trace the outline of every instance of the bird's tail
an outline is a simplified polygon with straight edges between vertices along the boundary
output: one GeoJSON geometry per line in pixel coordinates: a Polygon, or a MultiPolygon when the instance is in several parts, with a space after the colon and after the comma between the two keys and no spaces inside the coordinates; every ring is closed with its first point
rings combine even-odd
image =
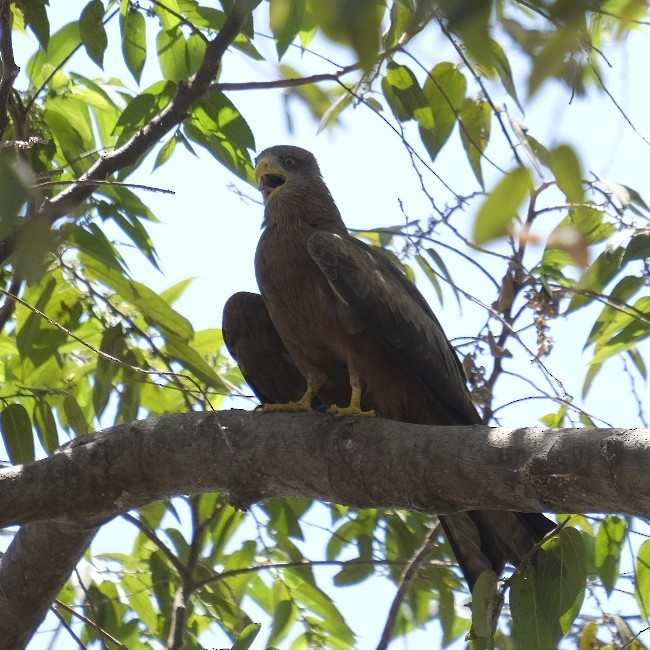
{"type": "Polygon", "coordinates": [[[457,513],[440,517],[440,521],[471,591],[478,577],[484,570],[492,569],[499,575],[507,564],[518,566],[542,538],[557,525],[540,513],[525,513],[481,510],[457,513]]]}

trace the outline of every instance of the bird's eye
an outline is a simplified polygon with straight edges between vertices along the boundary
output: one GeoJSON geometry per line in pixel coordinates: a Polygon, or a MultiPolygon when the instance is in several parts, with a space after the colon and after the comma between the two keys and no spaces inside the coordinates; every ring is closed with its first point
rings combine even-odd
{"type": "Polygon", "coordinates": [[[283,161],[283,164],[286,169],[293,167],[295,165],[295,161],[294,158],[290,157],[286,157],[283,161]]]}

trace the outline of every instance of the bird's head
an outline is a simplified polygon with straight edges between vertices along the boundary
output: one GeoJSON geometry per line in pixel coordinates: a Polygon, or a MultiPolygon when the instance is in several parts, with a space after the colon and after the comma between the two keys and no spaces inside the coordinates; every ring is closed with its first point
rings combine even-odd
{"type": "Polygon", "coordinates": [[[281,192],[294,195],[300,192],[302,188],[306,188],[310,186],[316,181],[319,185],[323,183],[319,167],[315,157],[308,151],[299,147],[287,145],[278,145],[266,149],[257,156],[255,172],[265,205],[281,192]]]}

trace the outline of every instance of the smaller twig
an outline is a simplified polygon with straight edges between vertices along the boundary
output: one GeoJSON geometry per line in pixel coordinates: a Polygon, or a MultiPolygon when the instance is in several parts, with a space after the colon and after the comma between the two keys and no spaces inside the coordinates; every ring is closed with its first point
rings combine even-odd
{"type": "Polygon", "coordinates": [[[121,514],[121,518],[136,527],[142,534],[155,544],[155,545],[163,554],[170,563],[180,575],[185,571],[185,566],[179,559],[159,537],[154,530],[150,528],[147,524],[136,517],[128,513],[121,514]]]}
{"type": "Polygon", "coordinates": [[[104,185],[124,187],[158,193],[175,195],[175,191],[173,190],[138,184],[130,183],[126,183],[110,180],[95,180],[91,181],[77,180],[54,180],[35,184],[33,187],[38,188],[44,188],[65,185],[77,185],[81,186],[85,185],[92,186],[104,185]]]}
{"type": "MultiPolygon", "coordinates": [[[[81,621],[99,632],[96,623],[78,612],[73,608],[59,600],[55,600],[54,605],[52,609],[53,613],[60,616],[57,611],[57,609],[63,609],[77,619],[81,621]]],[[[102,630],[104,637],[119,648],[122,648],[126,650],[126,646],[117,639],[109,634],[106,630],[102,630]]],[[[80,647],[85,647],[82,643],[80,647]]]]}
{"type": "Polygon", "coordinates": [[[82,579],[78,569],[75,566],[74,573],[80,587],[84,594],[86,602],[89,607],[92,621],[94,626],[98,633],[99,644],[103,650],[107,649],[103,630],[97,622],[98,620],[98,613],[95,604],[88,591],[82,579]]]}
{"type": "MultiPolygon", "coordinates": [[[[73,640],[77,645],[80,649],[87,650],[87,647],[81,640],[74,631],[70,625],[56,608],[52,608],[51,610],[53,614],[59,621],[62,628],[65,629],[68,634],[73,640]]],[[[56,631],[55,636],[56,638],[56,631]]]]}
{"type": "Polygon", "coordinates": [[[304,77],[279,79],[267,81],[251,82],[231,82],[215,83],[211,85],[210,89],[224,92],[250,90],[278,89],[285,88],[294,87],[328,81],[338,82],[341,77],[351,72],[359,70],[361,66],[358,62],[344,67],[334,72],[328,73],[320,73],[304,77]]]}
{"type": "Polygon", "coordinates": [[[377,646],[377,650],[386,650],[391,639],[396,623],[398,614],[402,603],[413,583],[419,571],[433,552],[438,546],[438,535],[441,528],[440,521],[429,531],[420,549],[416,552],[405,566],[400,577],[398,588],[390,608],[384,628],[379,642],[377,646]]]}

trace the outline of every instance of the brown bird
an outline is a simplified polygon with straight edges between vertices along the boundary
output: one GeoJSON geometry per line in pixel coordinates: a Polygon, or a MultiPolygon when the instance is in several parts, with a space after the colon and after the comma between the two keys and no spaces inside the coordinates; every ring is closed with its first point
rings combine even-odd
{"type": "MultiPolygon", "coordinates": [[[[242,364],[242,372],[265,405],[264,411],[310,411],[315,397],[339,415],[375,415],[405,422],[435,425],[467,425],[483,423],[468,391],[462,367],[438,320],[419,291],[384,254],[349,235],[312,153],[294,146],[276,146],[263,151],[256,160],[256,172],[265,204],[263,227],[255,258],[256,275],[262,298],[231,298],[224,314],[224,336],[235,359],[242,364]],[[233,325],[251,328],[251,321],[257,323],[256,341],[248,341],[246,332],[233,325]],[[289,372],[279,371],[274,382],[272,368],[281,362],[289,372]]],[[[506,563],[517,566],[555,525],[541,514],[494,511],[472,511],[439,517],[470,588],[484,569],[502,572],[506,563]]]]}

